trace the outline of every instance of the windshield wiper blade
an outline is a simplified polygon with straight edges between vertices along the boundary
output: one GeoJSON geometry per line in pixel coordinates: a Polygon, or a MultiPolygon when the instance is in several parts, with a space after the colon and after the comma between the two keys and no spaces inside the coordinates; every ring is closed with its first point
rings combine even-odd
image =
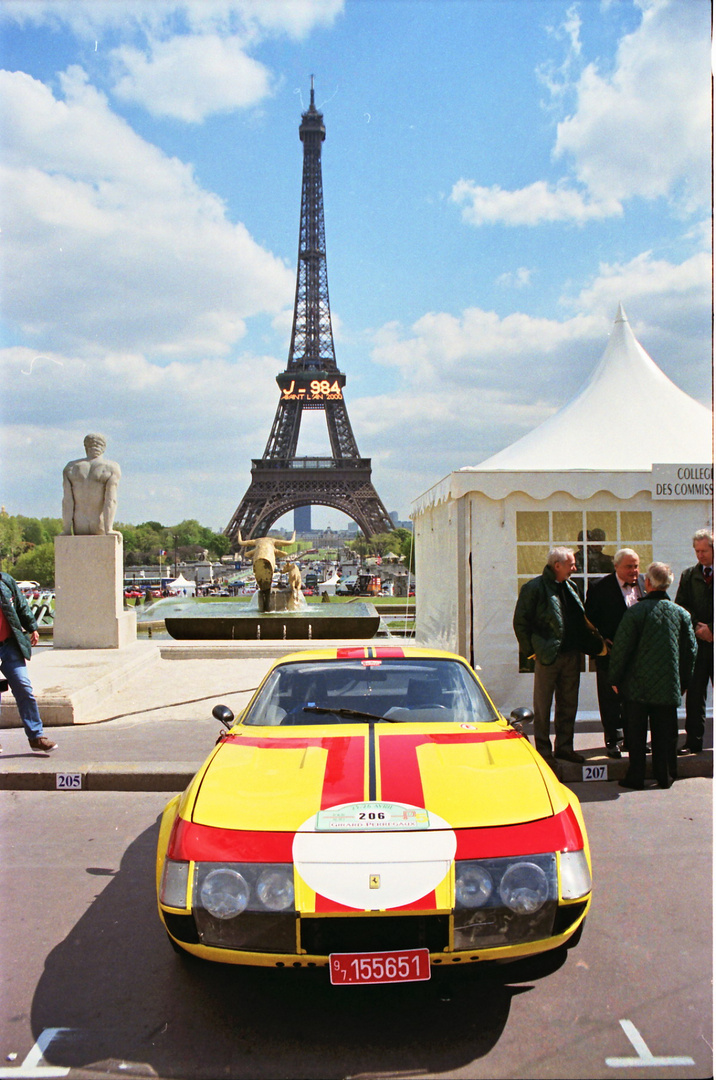
{"type": "Polygon", "coordinates": [[[388,717],[346,708],[335,708],[313,705],[308,705],[303,707],[303,712],[307,712],[336,715],[342,718],[351,719],[361,719],[369,721],[402,723],[403,721],[396,717],[388,717]]]}

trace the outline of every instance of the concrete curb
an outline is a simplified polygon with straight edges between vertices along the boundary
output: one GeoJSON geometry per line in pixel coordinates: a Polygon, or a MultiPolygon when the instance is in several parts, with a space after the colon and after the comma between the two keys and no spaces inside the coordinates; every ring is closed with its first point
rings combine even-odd
{"type": "Polygon", "coordinates": [[[180,792],[185,789],[199,767],[191,763],[180,763],[149,765],[145,762],[101,763],[87,763],[59,768],[49,761],[37,762],[34,768],[10,767],[0,772],[0,790],[116,791],[129,792],[152,791],[180,792]]]}
{"type": "MultiPolygon", "coordinates": [[[[133,762],[96,763],[91,762],[60,764],[59,760],[49,756],[45,758],[33,757],[30,762],[6,762],[4,768],[0,767],[0,790],[64,790],[137,792],[142,791],[180,792],[184,790],[202,763],[184,762],[161,763],[133,762]]],[[[555,760],[555,772],[562,783],[571,784],[592,780],[616,781],[625,777],[629,758],[609,759],[598,750],[585,753],[585,766],[555,760]],[[605,771],[600,775],[593,775],[602,765],[605,771]],[[585,775],[584,769],[590,769],[591,775],[585,775]]],[[[706,750],[702,754],[679,758],[679,779],[698,777],[713,778],[713,750],[706,750]]],[[[653,779],[650,758],[647,757],[646,781],[653,779]]]]}

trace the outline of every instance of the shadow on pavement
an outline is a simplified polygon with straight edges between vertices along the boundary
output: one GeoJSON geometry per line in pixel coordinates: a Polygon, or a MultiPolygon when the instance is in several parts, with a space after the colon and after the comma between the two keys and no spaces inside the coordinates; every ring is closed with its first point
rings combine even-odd
{"type": "MultiPolygon", "coordinates": [[[[63,942],[50,953],[33,999],[32,1026],[35,1039],[47,1028],[64,1028],[44,1052],[47,1064],[87,1070],[86,1075],[114,1073],[182,1078],[339,1077],[361,1073],[440,1073],[457,1069],[487,1054],[498,1041],[507,1022],[513,995],[531,988],[511,984],[548,975],[564,962],[565,951],[528,962],[480,971],[475,967],[437,971],[431,982],[392,987],[331,988],[326,970],[280,971],[236,967],[182,959],[173,952],[158,919],[153,885],[157,822],[129,846],[118,870],[63,942]]],[[[102,877],[102,868],[87,867],[87,873],[102,877]]]]}

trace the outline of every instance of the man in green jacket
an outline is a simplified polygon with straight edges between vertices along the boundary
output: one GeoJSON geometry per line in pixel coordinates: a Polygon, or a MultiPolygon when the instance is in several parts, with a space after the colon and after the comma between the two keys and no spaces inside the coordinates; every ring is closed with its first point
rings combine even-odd
{"type": "Polygon", "coordinates": [[[619,781],[620,786],[643,790],[645,778],[647,730],[651,727],[653,773],[660,787],[669,788],[677,774],[678,706],[691,677],[697,650],[696,640],[688,613],[669,599],[666,590],[673,581],[673,574],[665,563],[653,562],[646,571],[645,584],[647,595],[625,613],[615,636],[610,659],[609,675],[613,688],[625,698],[628,732],[629,767],[625,778],[619,781]]]}
{"type": "Polygon", "coordinates": [[[36,621],[14,578],[3,571],[0,575],[0,670],[7,680],[16,702],[31,750],[48,753],[56,748],[56,744],[44,735],[42,723],[25,662],[31,658],[33,646],[37,645],[39,635],[36,621]]]}
{"type": "Polygon", "coordinates": [[[582,764],[585,758],[574,750],[573,741],[578,701],[581,661],[581,654],[598,655],[606,653],[606,647],[599,633],[587,620],[579,593],[568,579],[577,567],[573,551],[565,547],[556,547],[549,552],[547,563],[541,575],[527,582],[520,591],[514,614],[513,625],[522,657],[534,661],[534,687],[533,692],[535,748],[548,762],[552,757],[582,764]],[[555,745],[553,754],[550,733],[550,715],[553,698],[555,702],[554,726],[555,730],[555,745]]]}

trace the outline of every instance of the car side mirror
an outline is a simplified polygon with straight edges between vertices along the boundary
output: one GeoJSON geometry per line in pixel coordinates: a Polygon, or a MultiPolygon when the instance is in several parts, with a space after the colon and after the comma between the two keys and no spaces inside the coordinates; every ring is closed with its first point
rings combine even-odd
{"type": "Polygon", "coordinates": [[[530,722],[534,719],[534,715],[533,711],[526,707],[517,707],[510,713],[509,722],[514,729],[520,734],[524,734],[522,725],[530,722]]]}
{"type": "Polygon", "coordinates": [[[217,704],[212,711],[212,716],[226,727],[230,729],[235,719],[234,714],[230,708],[222,704],[217,704]]]}

